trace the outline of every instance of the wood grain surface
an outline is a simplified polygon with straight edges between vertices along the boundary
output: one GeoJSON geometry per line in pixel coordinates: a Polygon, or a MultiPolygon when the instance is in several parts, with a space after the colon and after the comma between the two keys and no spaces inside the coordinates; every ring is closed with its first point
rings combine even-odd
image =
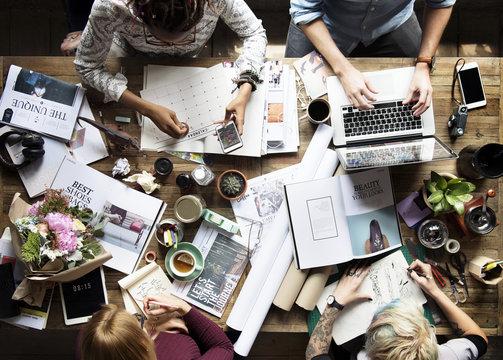
{"type": "MultiPolygon", "coordinates": [[[[481,145],[493,142],[503,142],[502,109],[500,99],[502,94],[501,81],[503,74],[502,60],[498,58],[471,58],[466,61],[477,61],[480,67],[487,98],[487,107],[470,111],[466,134],[454,142],[449,140],[446,122],[453,108],[450,96],[453,66],[457,58],[437,58],[436,69],[431,78],[434,90],[434,110],[436,118],[436,135],[449,144],[458,152],[466,145],[481,145]]],[[[503,283],[496,287],[484,286],[467,274],[470,296],[468,300],[462,307],[489,335],[503,335],[503,283]]],[[[240,169],[249,179],[299,162],[315,129],[304,119],[300,125],[301,146],[298,153],[294,154],[266,156],[261,159],[227,156],[213,156],[212,170],[217,174],[231,168],[240,169]]],[[[423,179],[428,178],[431,170],[450,172],[456,174],[456,160],[426,164],[392,167],[392,173],[396,198],[399,202],[411,192],[420,189],[423,179]]],[[[74,83],[80,82],[71,59],[63,57],[0,57],[0,66],[3,70],[0,86],[11,64],[29,68],[74,83]]],[[[114,59],[107,64],[113,73],[121,70],[128,77],[130,90],[138,93],[142,86],[143,66],[150,63],[190,66],[210,66],[223,59],[213,58],[156,60],[136,58],[132,59],[114,59]]],[[[485,237],[462,238],[460,233],[453,224],[448,224],[452,237],[461,240],[462,248],[469,259],[478,254],[482,254],[495,258],[502,256],[502,230],[501,226],[485,237]]],[[[265,332],[307,332],[306,319],[307,313],[296,306],[289,313],[272,307],[262,328],[265,332]]],[[[91,165],[96,169],[110,176],[113,164],[118,157],[127,157],[131,164],[133,173],[143,170],[151,170],[154,162],[160,155],[154,152],[137,152],[129,150],[123,153],[113,152],[110,157],[91,165]]],[[[29,199],[17,174],[0,169],[0,196],[1,200],[0,229],[8,225],[7,213],[14,192],[21,192],[23,198],[29,199]]],[[[181,194],[174,181],[178,173],[191,171],[196,165],[169,155],[174,164],[174,171],[155,194],[169,205],[165,216],[172,216],[172,205],[181,194]]],[[[87,95],[98,120],[98,111],[102,111],[105,124],[118,125],[113,120],[115,115],[135,117],[135,113],[117,103],[103,103],[101,95],[90,88],[87,95]]],[[[413,59],[367,59],[351,59],[358,70],[366,71],[413,65],[413,59]]],[[[221,198],[213,186],[196,189],[205,199],[209,208],[232,218],[233,214],[229,203],[221,198]]],[[[106,279],[110,303],[123,304],[117,282],[125,275],[105,267],[106,279]]],[[[47,328],[56,329],[70,328],[64,325],[59,293],[55,291],[47,328]]],[[[497,198],[491,200],[490,206],[502,213],[501,180],[476,180],[477,190],[481,192],[491,187],[499,190],[497,198]]],[[[223,327],[245,277],[243,277],[231,299],[222,319],[212,318],[223,327]]],[[[133,120],[130,124],[120,124],[119,128],[139,137],[140,128],[133,120]]],[[[161,260],[166,252],[153,240],[148,248],[157,252],[161,260]]],[[[185,240],[190,240],[198,229],[198,224],[186,228],[185,240]]],[[[414,232],[401,222],[403,235],[416,238],[414,232]]],[[[437,330],[439,334],[447,334],[451,332],[448,326],[440,325],[437,330]]],[[[294,59],[285,59],[288,64],[294,59]]]]}

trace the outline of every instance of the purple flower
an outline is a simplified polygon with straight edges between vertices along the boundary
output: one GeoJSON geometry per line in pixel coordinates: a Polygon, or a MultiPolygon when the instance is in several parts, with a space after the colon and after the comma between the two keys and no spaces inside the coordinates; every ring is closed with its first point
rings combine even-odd
{"type": "Polygon", "coordinates": [[[77,248],[77,237],[73,231],[71,230],[67,230],[69,231],[64,231],[57,233],[57,247],[60,251],[64,252],[73,253],[77,248]]]}
{"type": "Polygon", "coordinates": [[[66,215],[59,213],[50,213],[45,216],[44,220],[46,221],[48,225],[50,230],[56,233],[67,231],[71,231],[73,228],[73,222],[72,218],[66,215]]]}
{"type": "Polygon", "coordinates": [[[38,201],[31,206],[28,211],[28,214],[32,216],[38,216],[39,207],[43,204],[43,201],[38,201]]]}

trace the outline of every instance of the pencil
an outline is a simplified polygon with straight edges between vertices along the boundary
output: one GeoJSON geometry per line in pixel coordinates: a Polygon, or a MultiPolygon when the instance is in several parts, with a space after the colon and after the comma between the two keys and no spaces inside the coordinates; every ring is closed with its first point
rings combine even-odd
{"type": "Polygon", "coordinates": [[[418,276],[423,277],[429,280],[433,279],[432,278],[431,276],[421,273],[409,268],[406,269],[410,274],[413,270],[418,276]]]}

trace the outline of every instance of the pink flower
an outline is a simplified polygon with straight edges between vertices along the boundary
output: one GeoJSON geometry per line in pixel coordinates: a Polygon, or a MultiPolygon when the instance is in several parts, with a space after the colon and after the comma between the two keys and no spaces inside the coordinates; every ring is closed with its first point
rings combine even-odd
{"type": "Polygon", "coordinates": [[[43,201],[38,201],[31,206],[28,211],[28,214],[32,216],[38,216],[39,207],[43,204],[43,201]]]}
{"type": "Polygon", "coordinates": [[[73,253],[77,248],[77,237],[73,231],[69,230],[70,231],[64,231],[57,233],[56,240],[57,238],[57,247],[60,251],[64,252],[73,253]]]}
{"type": "Polygon", "coordinates": [[[73,228],[73,222],[72,218],[66,215],[59,213],[50,213],[45,216],[44,220],[46,221],[48,225],[50,230],[57,233],[65,231],[71,231],[73,228]]]}
{"type": "Polygon", "coordinates": [[[41,235],[45,237],[49,234],[49,228],[47,224],[45,223],[38,223],[36,226],[40,234],[41,235]]]}

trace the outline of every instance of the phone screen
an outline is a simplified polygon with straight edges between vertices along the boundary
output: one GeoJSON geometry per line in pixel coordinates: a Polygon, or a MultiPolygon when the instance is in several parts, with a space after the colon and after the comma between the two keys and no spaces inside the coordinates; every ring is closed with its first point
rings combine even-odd
{"type": "Polygon", "coordinates": [[[484,94],[478,67],[468,69],[464,70],[464,69],[459,72],[460,82],[463,89],[463,92],[466,104],[470,104],[476,102],[485,101],[484,94]]]}
{"type": "Polygon", "coordinates": [[[226,126],[221,127],[217,129],[218,136],[220,140],[222,146],[224,150],[230,148],[239,144],[241,144],[241,140],[239,134],[235,125],[233,122],[229,122],[226,126]]]}

